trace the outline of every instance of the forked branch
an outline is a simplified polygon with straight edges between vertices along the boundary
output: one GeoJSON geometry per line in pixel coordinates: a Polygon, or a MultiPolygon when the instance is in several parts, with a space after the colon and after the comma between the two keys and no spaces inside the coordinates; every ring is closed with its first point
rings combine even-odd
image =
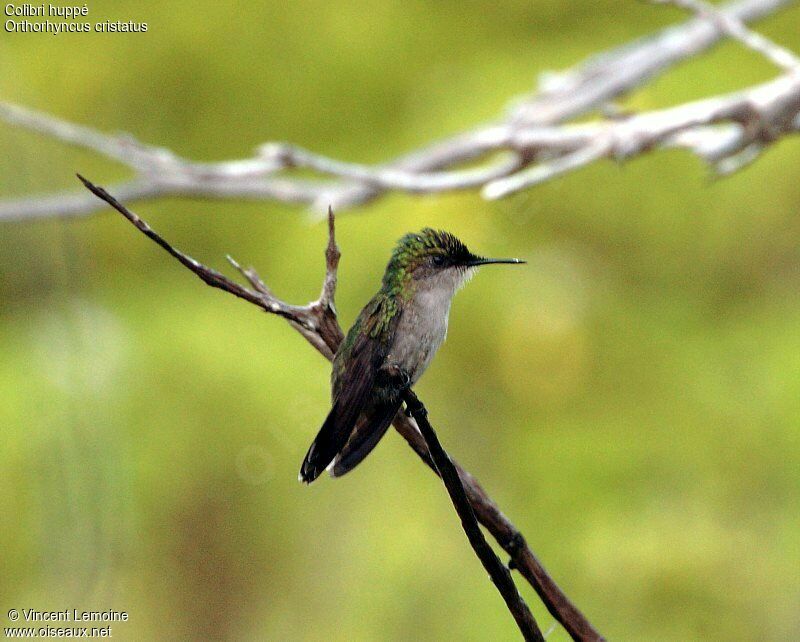
{"type": "Polygon", "coordinates": [[[505,600],[525,639],[543,642],[544,639],[529,609],[520,596],[514,583],[509,569],[502,564],[484,537],[455,466],[439,441],[435,431],[429,422],[427,410],[412,390],[407,389],[403,396],[408,411],[414,418],[425,441],[437,472],[447,488],[452,502],[462,522],[462,526],[476,554],[505,600]]]}
{"type": "MultiPolygon", "coordinates": [[[[541,634],[529,610],[520,597],[507,570],[500,571],[493,553],[484,540],[482,545],[475,532],[476,525],[468,527],[469,515],[464,512],[463,496],[467,499],[473,513],[511,558],[510,567],[518,569],[535,590],[550,612],[575,641],[598,642],[604,639],[560,589],[534,555],[520,531],[507,518],[474,477],[449,458],[444,451],[438,452],[435,443],[430,450],[431,433],[421,432],[418,422],[399,412],[394,421],[394,426],[421,459],[435,472],[443,477],[472,544],[482,562],[492,571],[492,577],[527,639],[541,640],[541,634]],[[454,483],[453,470],[460,480],[460,484],[454,483]],[[443,452],[452,467],[442,459],[443,452]]],[[[329,238],[326,250],[326,270],[321,297],[305,306],[290,305],[276,297],[252,268],[245,269],[231,259],[233,265],[249,283],[250,287],[240,285],[175,248],[143,221],[104,189],[79,176],[84,185],[97,197],[118,211],[137,228],[207,284],[230,293],[255,305],[267,312],[284,317],[314,347],[330,361],[344,337],[336,315],[334,303],[338,263],[340,254],[335,242],[333,212],[329,211],[329,238]]],[[[420,418],[420,408],[413,403],[416,397],[412,396],[410,409],[420,418]]]]}

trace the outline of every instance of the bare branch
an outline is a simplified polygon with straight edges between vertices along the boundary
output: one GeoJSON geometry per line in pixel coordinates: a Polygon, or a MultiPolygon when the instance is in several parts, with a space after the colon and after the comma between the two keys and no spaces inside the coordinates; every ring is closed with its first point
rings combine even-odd
{"type": "Polygon", "coordinates": [[[757,151],[781,137],[800,130],[800,74],[787,74],[777,79],[744,91],[694,102],[667,109],[646,112],[623,119],[553,127],[533,127],[509,132],[510,144],[521,149],[544,151],[553,159],[506,177],[489,182],[482,190],[485,198],[498,198],[578,169],[604,157],[619,161],[628,159],[658,147],[682,147],[690,150],[706,161],[716,165],[746,149],[757,151]],[[715,126],[730,123],[734,128],[715,126]]]}
{"type": "MultiPolygon", "coordinates": [[[[637,117],[638,130],[618,120],[598,120],[586,126],[562,124],[634,89],[673,64],[697,54],[730,34],[775,57],[778,47],[744,28],[743,22],[759,18],[788,5],[791,0],[740,0],[721,10],[705,9],[701,17],[593,58],[566,72],[545,75],[538,93],[514,101],[514,106],[496,121],[446,139],[378,166],[344,162],[286,143],[263,144],[252,158],[204,163],[191,161],[163,148],[146,145],[127,135],[111,135],[19,106],[0,102],[0,120],[95,152],[132,168],[137,177],[113,190],[130,202],[167,196],[221,199],[271,200],[308,205],[321,212],[331,205],[340,209],[366,203],[390,191],[426,194],[481,188],[485,196],[496,198],[566,173],[608,155],[624,159],[666,145],[687,147],[724,171],[731,171],[779,137],[798,130],[784,125],[798,115],[782,94],[756,104],[748,120],[751,126],[731,139],[731,129],[704,128],[691,121],[723,122],[723,118],[709,118],[707,101],[697,101],[672,110],[654,111],[637,117]],[[294,168],[310,169],[320,175],[316,180],[291,175],[294,168]],[[667,116],[681,116],[697,111],[695,119],[678,118],[674,123],[663,122],[667,116]],[[646,130],[644,124],[660,121],[657,130],[646,130]],[[463,168],[463,163],[479,161],[476,167],[463,168]],[[661,134],[667,128],[672,138],[661,134]]],[[[99,202],[87,195],[68,193],[0,201],[0,221],[18,221],[56,216],[77,217],[98,211],[99,202]]],[[[733,110],[746,92],[765,98],[768,84],[717,99],[734,104],[718,106],[717,113],[733,110]]],[[[784,50],[778,57],[786,67],[790,53],[784,50]]],[[[698,6],[700,0],[671,0],[698,6]]]]}
{"type": "MultiPolygon", "coordinates": [[[[0,222],[45,219],[58,216],[68,218],[89,216],[106,208],[101,201],[84,192],[67,191],[52,194],[8,199],[0,201],[0,222]]],[[[168,195],[160,186],[142,179],[138,179],[116,185],[111,189],[123,200],[133,202],[143,202],[168,195]]],[[[0,102],[0,113],[5,105],[0,102]]]]}
{"type": "Polygon", "coordinates": [[[79,174],[77,176],[86,187],[98,197],[125,215],[134,226],[159,245],[186,267],[192,271],[207,284],[217,288],[222,289],[259,306],[264,307],[265,303],[261,296],[231,281],[218,272],[201,264],[194,259],[174,248],[150,228],[150,226],[135,214],[124,207],[118,201],[102,188],[94,185],[79,174]]]}
{"type": "Polygon", "coordinates": [[[404,392],[403,397],[409,412],[415,419],[439,474],[446,487],[452,502],[462,522],[462,526],[476,554],[504,599],[526,640],[545,641],[530,611],[516,588],[509,569],[504,566],[486,541],[481,531],[457,470],[450,458],[439,441],[435,431],[428,420],[428,413],[424,406],[412,390],[408,389],[404,392]]]}
{"type": "Polygon", "coordinates": [[[794,73],[800,72],[800,59],[794,53],[746,27],[738,17],[722,12],[716,7],[702,0],[652,0],[660,4],[672,4],[694,13],[702,18],[707,18],[715,24],[718,29],[730,37],[739,41],[747,47],[759,53],[783,70],[794,73]]]}
{"type": "MultiPolygon", "coordinates": [[[[102,188],[81,177],[81,181],[97,197],[118,211],[136,227],[209,285],[225,290],[256,305],[267,312],[283,316],[316,349],[330,362],[344,337],[332,304],[335,293],[337,267],[340,254],[335,242],[333,214],[329,212],[329,239],[326,251],[326,273],[322,293],[328,292],[330,305],[320,304],[324,297],[305,306],[293,306],[277,299],[252,268],[245,269],[229,258],[232,264],[247,280],[254,289],[244,288],[178,250],[159,235],[145,222],[102,188]]],[[[475,515],[512,559],[510,565],[518,570],[534,589],[553,616],[575,640],[583,642],[602,642],[604,639],[557,585],[531,551],[522,534],[504,514],[472,475],[453,461],[475,515]]],[[[416,422],[401,412],[395,417],[393,425],[424,463],[439,474],[416,422]]]]}
{"type": "MultiPolygon", "coordinates": [[[[330,343],[338,343],[343,338],[337,322],[335,331],[323,317],[329,314],[330,307],[329,302],[315,301],[305,306],[296,306],[288,304],[274,296],[252,268],[244,269],[229,256],[228,261],[250,282],[254,289],[249,289],[229,279],[217,271],[199,262],[175,248],[170,244],[137,215],[128,209],[103,188],[95,185],[80,175],[77,175],[85,187],[97,197],[121,213],[139,230],[164,249],[208,285],[226,291],[259,307],[265,311],[286,318],[319,351],[327,358],[331,359],[336,350],[330,348],[330,343]]],[[[338,260],[328,262],[325,282],[335,284],[338,260]]],[[[333,235],[333,222],[331,218],[331,233],[328,252],[332,257],[339,253],[333,235]]],[[[333,291],[330,295],[332,301],[333,291]]]]}
{"type": "Polygon", "coordinates": [[[579,168],[611,153],[611,140],[602,138],[595,142],[590,142],[584,147],[559,157],[551,162],[539,164],[502,179],[498,179],[487,184],[482,191],[483,196],[488,199],[496,199],[546,181],[579,168]]]}
{"type": "MultiPolygon", "coordinates": [[[[708,19],[695,19],[680,25],[666,28],[654,35],[642,38],[612,50],[594,56],[576,67],[565,72],[544,74],[538,92],[518,104],[514,115],[525,124],[550,125],[569,120],[605,105],[609,102],[634,90],[672,66],[699,54],[715,44],[726,35],[708,19]]],[[[721,11],[745,23],[760,19],[792,4],[793,0],[744,0],[726,4],[721,11]]]]}
{"type": "Polygon", "coordinates": [[[326,273],[321,294],[319,298],[319,304],[330,309],[335,315],[335,306],[334,301],[337,282],[338,266],[341,254],[335,241],[335,227],[333,209],[329,205],[328,212],[328,225],[329,239],[325,254],[326,260],[326,273]]]}

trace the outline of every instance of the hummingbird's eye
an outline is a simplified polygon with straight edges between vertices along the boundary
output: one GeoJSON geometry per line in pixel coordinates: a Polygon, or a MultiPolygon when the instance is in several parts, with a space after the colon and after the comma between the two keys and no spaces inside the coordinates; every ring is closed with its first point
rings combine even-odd
{"type": "Polygon", "coordinates": [[[438,267],[445,265],[446,260],[444,256],[442,255],[435,255],[432,260],[433,264],[438,267]]]}

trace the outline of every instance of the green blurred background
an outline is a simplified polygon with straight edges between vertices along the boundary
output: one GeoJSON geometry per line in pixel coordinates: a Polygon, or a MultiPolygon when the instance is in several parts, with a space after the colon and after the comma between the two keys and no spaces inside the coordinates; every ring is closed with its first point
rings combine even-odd
{"type": "MultiPolygon", "coordinates": [[[[346,326],[377,287],[392,244],[404,232],[428,225],[449,229],[481,253],[526,257],[528,268],[485,270],[455,299],[447,343],[418,387],[446,447],[486,485],[567,593],[610,640],[792,640],[800,638],[800,213],[800,143],[788,139],[733,178],[712,182],[701,163],[684,152],[658,152],[621,166],[606,162],[495,204],[472,193],[422,198],[396,195],[338,218],[342,259],[337,304],[346,326]]],[[[282,321],[203,285],[116,215],[105,212],[89,219],[0,225],[0,411],[1,439],[0,621],[9,608],[127,610],[131,621],[113,626],[118,639],[421,640],[514,640],[516,627],[469,548],[442,487],[393,432],[353,475],[304,487],[295,480],[300,461],[329,407],[328,364],[282,321]]],[[[538,72],[567,67],[588,56],[684,18],[680,12],[636,2],[351,2],[93,2],[89,18],[147,21],[148,34],[0,35],[0,97],[112,132],[121,130],[199,161],[243,157],[264,140],[287,140],[348,161],[376,162],[496,116],[512,97],[532,89],[538,72]]],[[[279,295],[301,304],[318,295],[326,230],[298,207],[163,199],[134,208],[177,246],[224,270],[226,253],[256,266],[279,295]]],[[[104,185],[128,176],[126,168],[0,123],[0,197],[76,188],[75,170],[104,185]]],[[[746,86],[776,75],[760,57],[730,42],[672,71],[623,102],[633,109],[655,108],[746,86]]],[[[763,32],[800,51],[800,10],[793,8],[760,23],[763,32]]],[[[528,586],[518,582],[545,630],[553,623],[528,586]]],[[[569,639],[557,628],[548,640],[569,639]]]]}

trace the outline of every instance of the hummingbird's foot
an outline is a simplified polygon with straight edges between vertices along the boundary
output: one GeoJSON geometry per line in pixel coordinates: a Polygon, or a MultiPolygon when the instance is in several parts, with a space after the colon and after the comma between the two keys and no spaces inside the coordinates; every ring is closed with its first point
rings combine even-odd
{"type": "Polygon", "coordinates": [[[397,363],[392,362],[382,365],[379,371],[380,376],[389,384],[397,387],[401,390],[405,390],[409,388],[411,383],[409,374],[397,363]]]}
{"type": "Polygon", "coordinates": [[[428,414],[427,408],[424,407],[412,409],[407,406],[403,411],[406,417],[414,417],[416,413],[421,415],[427,418],[428,414]]]}
{"type": "Polygon", "coordinates": [[[411,393],[412,399],[406,399],[405,403],[406,405],[404,412],[407,417],[420,417],[427,418],[428,414],[427,408],[423,405],[415,395],[411,393]]]}
{"type": "Polygon", "coordinates": [[[416,415],[420,415],[423,417],[428,417],[428,410],[424,406],[416,408],[409,408],[407,405],[403,413],[408,417],[415,417],[416,415]]]}

